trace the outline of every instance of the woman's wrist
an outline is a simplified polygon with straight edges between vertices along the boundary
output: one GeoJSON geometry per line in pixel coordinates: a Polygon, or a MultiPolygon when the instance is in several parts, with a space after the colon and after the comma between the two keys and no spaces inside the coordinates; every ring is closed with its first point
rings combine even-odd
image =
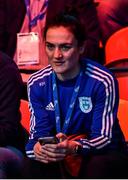
{"type": "Polygon", "coordinates": [[[75,141],[74,140],[74,145],[72,150],[72,154],[77,155],[79,154],[82,147],[83,146],[79,143],[75,141]]]}

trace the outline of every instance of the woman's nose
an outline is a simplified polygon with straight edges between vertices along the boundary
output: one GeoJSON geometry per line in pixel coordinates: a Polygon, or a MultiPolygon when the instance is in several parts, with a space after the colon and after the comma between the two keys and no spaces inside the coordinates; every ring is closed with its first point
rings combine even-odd
{"type": "Polygon", "coordinates": [[[57,47],[56,46],[54,53],[54,58],[61,58],[62,57],[62,53],[60,49],[57,47]]]}

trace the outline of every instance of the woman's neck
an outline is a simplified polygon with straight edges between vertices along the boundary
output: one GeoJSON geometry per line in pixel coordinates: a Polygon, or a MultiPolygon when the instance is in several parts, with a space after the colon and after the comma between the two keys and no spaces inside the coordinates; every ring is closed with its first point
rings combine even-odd
{"type": "Polygon", "coordinates": [[[69,80],[74,78],[79,74],[80,70],[80,66],[76,68],[77,69],[72,72],[71,71],[61,74],[58,73],[56,74],[58,79],[62,81],[64,81],[69,80]]]}

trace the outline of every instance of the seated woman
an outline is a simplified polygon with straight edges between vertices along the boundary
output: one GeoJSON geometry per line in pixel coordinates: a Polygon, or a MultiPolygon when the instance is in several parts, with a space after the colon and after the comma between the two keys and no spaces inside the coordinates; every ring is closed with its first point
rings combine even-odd
{"type": "MultiPolygon", "coordinates": [[[[32,75],[28,82],[28,95],[29,99],[31,116],[30,131],[30,136],[26,148],[26,154],[31,160],[30,164],[35,164],[34,172],[36,172],[35,177],[39,178],[62,178],[62,172],[69,178],[73,177],[82,178],[121,178],[126,177],[127,161],[125,153],[126,153],[126,145],[122,131],[121,131],[117,117],[118,104],[119,98],[117,81],[113,75],[108,69],[97,63],[89,59],[81,58],[82,53],[84,52],[86,37],[81,21],[70,14],[63,13],[56,16],[45,28],[44,35],[46,50],[50,65],[32,75]],[[83,158],[78,174],[72,174],[67,163],[67,157],[73,157],[76,161],[78,156],[83,158]],[[39,138],[53,136],[58,139],[58,143],[40,143],[39,138]],[[84,137],[79,136],[80,134],[84,137]],[[76,138],[71,138],[76,136],[76,138]]],[[[77,163],[76,167],[80,165],[77,163]]]]}

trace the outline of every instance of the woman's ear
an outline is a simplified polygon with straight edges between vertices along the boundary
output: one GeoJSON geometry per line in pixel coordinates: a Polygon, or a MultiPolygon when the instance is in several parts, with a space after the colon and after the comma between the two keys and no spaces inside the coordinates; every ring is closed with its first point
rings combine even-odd
{"type": "Polygon", "coordinates": [[[80,46],[79,50],[80,54],[83,54],[85,49],[85,45],[81,45],[83,46],[80,46]]]}

